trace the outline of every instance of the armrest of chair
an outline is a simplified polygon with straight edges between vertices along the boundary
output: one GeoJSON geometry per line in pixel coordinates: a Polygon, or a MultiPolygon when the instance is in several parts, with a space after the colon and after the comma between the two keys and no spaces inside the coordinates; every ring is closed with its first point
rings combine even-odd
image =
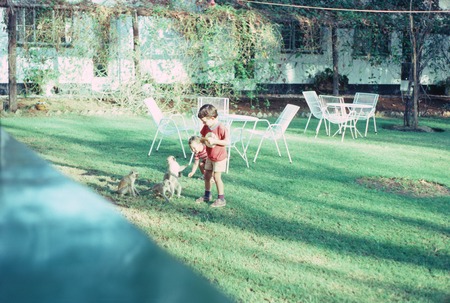
{"type": "Polygon", "coordinates": [[[268,127],[269,128],[271,124],[269,123],[271,122],[266,119],[258,119],[255,123],[255,128],[254,126],[255,130],[259,122],[262,122],[267,123],[267,126],[266,131],[268,127]]]}
{"type": "Polygon", "coordinates": [[[176,121],[171,118],[167,117],[161,119],[159,124],[161,124],[159,125],[165,124],[167,125],[172,123],[176,128],[177,126],[177,125],[176,121]]]}
{"type": "Polygon", "coordinates": [[[174,121],[174,123],[178,122],[175,120],[181,120],[182,123],[184,127],[187,127],[187,122],[186,124],[185,116],[180,113],[174,113],[170,115],[169,118],[174,121]]]}
{"type": "MultiPolygon", "coordinates": [[[[270,124],[267,130],[278,131],[278,127],[282,127],[282,125],[277,123],[273,123],[275,124],[270,124]]],[[[279,133],[282,133],[282,131],[279,131],[279,133]]]]}

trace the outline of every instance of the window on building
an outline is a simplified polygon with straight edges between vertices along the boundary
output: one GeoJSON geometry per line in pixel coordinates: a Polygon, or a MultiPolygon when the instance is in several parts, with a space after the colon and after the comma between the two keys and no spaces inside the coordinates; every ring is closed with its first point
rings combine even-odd
{"type": "Polygon", "coordinates": [[[73,15],[71,11],[60,10],[56,10],[45,8],[23,8],[17,11],[17,43],[21,46],[26,45],[46,47],[52,47],[57,45],[68,46],[72,43],[73,15]]]}
{"type": "Polygon", "coordinates": [[[371,29],[365,28],[356,28],[354,32],[353,48],[353,52],[354,56],[359,57],[386,57],[389,55],[390,43],[390,35],[382,32],[371,29]]]}
{"type": "Polygon", "coordinates": [[[316,54],[322,52],[322,31],[321,27],[311,22],[305,22],[294,21],[290,22],[281,24],[281,33],[283,41],[283,51],[287,53],[297,53],[316,54]]]}

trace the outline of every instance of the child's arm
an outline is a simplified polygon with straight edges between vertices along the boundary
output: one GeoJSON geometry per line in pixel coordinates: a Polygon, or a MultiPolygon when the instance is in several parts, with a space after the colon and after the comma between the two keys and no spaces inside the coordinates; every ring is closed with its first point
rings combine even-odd
{"type": "Polygon", "coordinates": [[[228,137],[225,137],[225,138],[221,140],[217,139],[213,139],[211,141],[211,139],[209,140],[210,144],[214,145],[218,145],[225,146],[229,145],[229,141],[228,137]]]}
{"type": "Polygon", "coordinates": [[[210,144],[215,145],[217,145],[226,146],[230,144],[229,133],[227,128],[225,127],[223,127],[223,134],[222,139],[214,138],[210,137],[205,139],[208,140],[210,144]]]}
{"type": "Polygon", "coordinates": [[[200,160],[198,159],[196,159],[193,164],[192,170],[191,171],[188,175],[188,177],[192,177],[195,173],[199,165],[200,160]]]}

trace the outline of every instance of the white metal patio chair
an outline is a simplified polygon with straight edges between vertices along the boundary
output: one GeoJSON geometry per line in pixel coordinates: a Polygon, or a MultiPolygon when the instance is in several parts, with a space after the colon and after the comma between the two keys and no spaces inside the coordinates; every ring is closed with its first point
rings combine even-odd
{"type": "MultiPolygon", "coordinates": [[[[330,95],[319,95],[319,97],[321,104],[322,107],[327,107],[329,103],[336,103],[343,104],[344,102],[344,98],[342,97],[330,95]]],[[[320,123],[323,121],[325,123],[327,135],[330,136],[331,134],[331,126],[330,121],[329,121],[326,119],[321,119],[323,120],[319,121],[318,130],[320,127],[320,123]]],[[[318,131],[316,131],[316,137],[315,135],[316,139],[318,135],[318,131]]]]}
{"type": "Polygon", "coordinates": [[[378,94],[366,93],[356,93],[354,98],[353,101],[354,104],[362,104],[369,105],[372,107],[370,108],[366,108],[361,110],[358,115],[357,120],[366,120],[366,124],[365,135],[364,134],[365,138],[367,135],[370,117],[371,118],[373,119],[375,133],[377,134],[377,131],[375,115],[376,107],[378,100],[379,96],[378,94]]]}
{"type": "Polygon", "coordinates": [[[231,151],[234,149],[241,157],[245,162],[248,169],[249,167],[248,160],[246,152],[246,139],[244,131],[244,127],[232,128],[230,124],[228,127],[230,136],[230,142],[228,146],[227,147],[228,151],[227,153],[228,155],[226,172],[228,173],[229,172],[229,168],[231,156],[231,151]]]}
{"type": "MultiPolygon", "coordinates": [[[[310,110],[310,112],[308,116],[308,120],[304,130],[304,134],[305,133],[307,129],[312,116],[313,116],[318,119],[319,119],[319,123],[316,129],[316,138],[318,133],[323,119],[322,110],[323,105],[320,100],[319,97],[315,91],[303,91],[302,93],[305,99],[310,110]]],[[[328,127],[326,123],[324,123],[326,132],[328,134],[328,127]]]]}
{"type": "Polygon", "coordinates": [[[148,114],[152,117],[157,129],[155,134],[150,148],[148,154],[149,157],[152,152],[155,142],[159,137],[159,142],[155,150],[158,151],[160,146],[163,139],[167,137],[176,135],[178,138],[183,152],[184,158],[186,158],[186,154],[183,142],[183,139],[187,140],[195,131],[193,127],[187,124],[183,115],[176,113],[170,114],[168,115],[163,113],[153,98],[149,97],[144,100],[144,104],[147,106],[148,114]]]}
{"type": "Polygon", "coordinates": [[[299,110],[299,106],[287,104],[275,123],[271,124],[268,120],[264,119],[257,120],[259,122],[265,122],[269,126],[264,130],[260,130],[254,129],[247,131],[251,133],[250,140],[254,134],[261,137],[253,162],[256,162],[257,157],[261,148],[264,139],[272,139],[276,146],[279,155],[281,158],[281,153],[278,144],[277,140],[282,138],[284,142],[290,163],[292,163],[291,155],[290,154],[285,136],[285,133],[289,125],[299,110]]]}
{"type": "Polygon", "coordinates": [[[196,107],[191,107],[191,112],[192,116],[191,117],[193,126],[196,130],[196,134],[199,134],[200,131],[203,126],[203,125],[199,118],[198,117],[198,108],[196,107]]]}
{"type": "Polygon", "coordinates": [[[344,103],[337,103],[333,102],[328,104],[327,106],[323,108],[323,115],[324,119],[330,123],[338,125],[338,130],[333,134],[333,138],[337,133],[342,134],[341,142],[343,141],[345,136],[346,129],[349,128],[351,132],[352,138],[354,139],[356,135],[356,112],[346,107],[344,103]]]}

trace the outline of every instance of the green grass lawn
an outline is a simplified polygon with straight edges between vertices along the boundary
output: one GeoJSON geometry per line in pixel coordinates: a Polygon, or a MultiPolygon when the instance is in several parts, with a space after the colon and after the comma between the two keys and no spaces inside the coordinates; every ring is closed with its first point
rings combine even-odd
{"type": "MultiPolygon", "coordinates": [[[[26,144],[69,176],[85,184],[117,205],[117,209],[130,221],[143,230],[160,246],[198,272],[238,302],[444,302],[450,299],[450,252],[449,237],[450,197],[447,192],[423,190],[419,185],[425,182],[450,187],[450,124],[448,119],[421,119],[421,124],[445,130],[437,133],[418,133],[389,130],[389,126],[403,123],[400,119],[378,119],[379,134],[374,134],[371,127],[368,137],[354,140],[348,135],[342,143],[339,137],[326,137],[323,130],[318,138],[314,138],[315,119],[303,135],[306,118],[296,118],[289,127],[287,137],[293,161],[290,165],[282,144],[282,158],[278,157],[273,143],[265,142],[257,161],[247,168],[236,152],[232,152],[229,173],[224,175],[227,207],[213,210],[206,205],[196,205],[193,200],[203,194],[203,182],[196,178],[182,177],[182,198],[166,203],[145,190],[161,180],[166,167],[165,157],[175,154],[181,164],[187,164],[175,139],[163,143],[159,151],[147,157],[155,128],[149,118],[136,116],[91,117],[74,115],[63,115],[55,117],[8,117],[1,120],[2,127],[17,139],[26,144]],[[141,175],[137,184],[142,196],[118,198],[114,191],[120,178],[132,169],[137,169],[141,175]],[[384,180],[399,180],[403,191],[396,191],[391,184],[373,186],[361,184],[358,180],[384,180]],[[409,195],[408,179],[417,191],[409,195]]],[[[252,140],[249,156],[253,159],[257,142],[252,140]]]]}

